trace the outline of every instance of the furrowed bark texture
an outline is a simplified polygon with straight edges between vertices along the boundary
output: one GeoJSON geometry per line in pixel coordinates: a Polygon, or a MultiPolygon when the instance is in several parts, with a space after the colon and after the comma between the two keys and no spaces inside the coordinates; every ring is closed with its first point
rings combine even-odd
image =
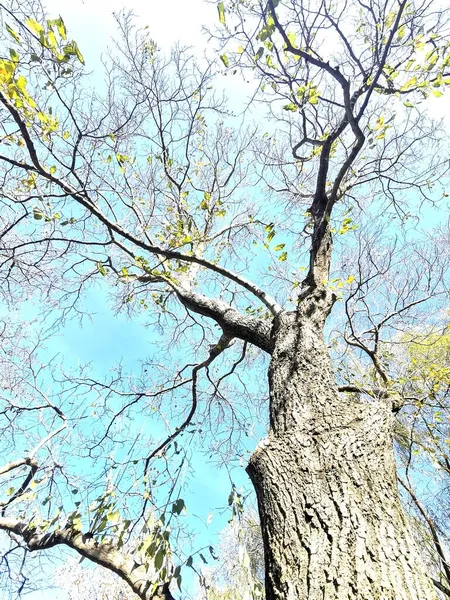
{"type": "Polygon", "coordinates": [[[296,313],[285,313],[279,316],[273,332],[274,346],[269,374],[271,402],[271,430],[267,439],[262,441],[251,458],[247,469],[256,489],[263,532],[266,566],[266,600],[428,600],[437,598],[434,588],[423,569],[399,501],[392,441],[393,415],[389,404],[375,401],[364,403],[339,397],[328,351],[323,339],[323,325],[331,304],[325,292],[317,292],[303,300],[296,313]]]}

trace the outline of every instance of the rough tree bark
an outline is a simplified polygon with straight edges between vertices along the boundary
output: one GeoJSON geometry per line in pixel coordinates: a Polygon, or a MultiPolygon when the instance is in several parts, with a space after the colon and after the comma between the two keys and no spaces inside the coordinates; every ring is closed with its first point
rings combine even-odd
{"type": "Polygon", "coordinates": [[[331,294],[316,289],[300,302],[297,312],[284,313],[277,318],[273,333],[274,348],[269,372],[271,429],[269,435],[254,452],[247,469],[256,490],[264,539],[266,570],[266,600],[394,600],[420,600],[437,598],[436,593],[422,566],[399,499],[392,440],[393,412],[388,401],[357,402],[339,397],[330,359],[323,335],[323,326],[332,303],[331,294]]]}

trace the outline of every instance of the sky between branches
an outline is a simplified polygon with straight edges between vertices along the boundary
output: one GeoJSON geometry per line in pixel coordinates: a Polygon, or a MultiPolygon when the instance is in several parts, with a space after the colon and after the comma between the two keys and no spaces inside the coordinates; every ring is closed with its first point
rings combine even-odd
{"type": "MultiPolygon", "coordinates": [[[[101,56],[110,47],[117,31],[114,13],[124,9],[135,12],[139,26],[148,26],[151,36],[163,50],[169,50],[176,42],[191,47],[200,58],[207,46],[207,37],[202,30],[204,26],[215,25],[217,12],[216,5],[198,0],[172,0],[165,2],[157,0],[107,0],[49,0],[44,3],[50,17],[62,16],[71,38],[75,39],[83,54],[88,72],[93,71],[93,77],[103,78],[101,56]]],[[[139,360],[149,352],[149,331],[142,328],[140,323],[128,323],[124,328],[125,316],[113,317],[112,312],[105,310],[103,294],[94,292],[87,297],[86,309],[96,314],[93,324],[86,320],[82,330],[77,323],[69,323],[49,345],[48,354],[59,352],[68,363],[86,362],[94,360],[99,371],[110,368],[124,357],[126,366],[131,370],[138,365],[139,360]],[[99,336],[98,330],[104,332],[99,336]]],[[[201,516],[212,507],[225,504],[230,487],[226,474],[219,480],[216,469],[204,464],[198,464],[199,480],[195,492],[200,501],[197,511],[201,516]]],[[[27,595],[28,600],[67,600],[66,592],[56,589],[47,589],[27,595]]],[[[237,89],[242,90],[242,99],[252,91],[240,80],[233,79],[233,94],[236,99],[237,89]]],[[[216,527],[211,521],[211,531],[207,536],[210,544],[214,541],[211,536],[225,525],[229,514],[218,519],[216,527]]],[[[49,585],[53,582],[52,566],[48,564],[49,585]]],[[[85,564],[88,569],[93,567],[85,564]]]]}

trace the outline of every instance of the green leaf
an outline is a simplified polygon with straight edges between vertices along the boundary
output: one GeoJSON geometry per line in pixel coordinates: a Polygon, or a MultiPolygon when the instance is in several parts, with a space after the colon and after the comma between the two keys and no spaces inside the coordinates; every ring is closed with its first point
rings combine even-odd
{"type": "Polygon", "coordinates": [[[257,39],[263,42],[269,38],[273,33],[275,30],[275,25],[273,19],[270,17],[267,23],[263,28],[258,34],[257,39]]]}
{"type": "Polygon", "coordinates": [[[97,528],[96,526],[96,532],[99,533],[100,533],[106,528],[107,522],[106,518],[102,518],[102,519],[99,524],[97,528]]]}
{"type": "Polygon", "coordinates": [[[219,20],[221,24],[225,25],[226,23],[225,13],[224,6],[223,2],[219,2],[217,7],[218,9],[219,20]]]}
{"type": "Polygon", "coordinates": [[[286,261],[287,257],[287,252],[283,252],[278,258],[278,260],[283,262],[286,261]]]}
{"type": "Polygon", "coordinates": [[[26,97],[28,95],[26,91],[26,86],[27,82],[26,78],[22,75],[21,75],[17,78],[16,85],[21,94],[26,97]]]}
{"type": "Polygon", "coordinates": [[[276,68],[276,64],[272,61],[272,56],[269,54],[267,54],[266,57],[266,63],[268,67],[274,69],[276,68]]]}
{"type": "Polygon", "coordinates": [[[160,548],[156,554],[154,560],[155,568],[158,572],[162,567],[164,560],[166,554],[164,548],[160,548]]]}
{"type": "Polygon", "coordinates": [[[402,25],[397,31],[397,35],[399,40],[402,40],[405,34],[405,32],[406,30],[404,25],[402,25]]]}
{"type": "Polygon", "coordinates": [[[227,56],[227,55],[224,54],[220,56],[220,58],[226,68],[230,67],[229,66],[229,60],[227,56]]]}
{"type": "Polygon", "coordinates": [[[15,49],[11,49],[9,50],[10,56],[12,61],[17,63],[19,60],[19,56],[16,50],[15,49]]]}
{"type": "Polygon", "coordinates": [[[47,36],[47,41],[50,48],[56,48],[57,44],[56,37],[53,31],[49,31],[48,35],[47,36]]]}
{"type": "Polygon", "coordinates": [[[43,219],[44,215],[44,214],[40,209],[35,207],[33,210],[33,215],[34,219],[39,220],[43,219]]]}
{"type": "Polygon", "coordinates": [[[98,262],[97,265],[98,270],[101,274],[102,276],[106,276],[107,272],[105,268],[101,262],[98,262]]]}
{"type": "Polygon", "coordinates": [[[260,47],[257,52],[255,56],[254,55],[254,60],[256,61],[258,60],[263,56],[264,52],[264,47],[260,47]]]}
{"type": "Polygon", "coordinates": [[[120,519],[120,515],[119,511],[113,511],[107,514],[107,520],[110,524],[114,525],[118,523],[120,519]]]}
{"type": "Polygon", "coordinates": [[[119,165],[122,166],[131,159],[130,158],[128,155],[123,155],[118,153],[117,155],[116,153],[116,159],[119,165]]]}
{"type": "Polygon", "coordinates": [[[82,55],[76,42],[75,41],[71,41],[70,43],[64,46],[63,51],[65,56],[76,56],[80,62],[84,65],[85,63],[84,59],[82,55]]]}
{"type": "Polygon", "coordinates": [[[384,117],[382,114],[377,120],[374,130],[375,131],[376,131],[382,128],[384,124],[384,117]]]}
{"type": "Polygon", "coordinates": [[[277,251],[281,251],[285,246],[284,242],[283,244],[279,244],[272,249],[277,252],[277,251]]]}
{"type": "Polygon", "coordinates": [[[411,88],[417,84],[417,78],[418,77],[414,76],[404,84],[400,89],[400,91],[405,91],[411,88]]]}
{"type": "Polygon", "coordinates": [[[296,41],[296,35],[295,33],[291,31],[292,32],[288,32],[287,35],[289,41],[292,46],[295,47],[296,41]]]}
{"type": "Polygon", "coordinates": [[[179,566],[177,566],[174,571],[173,576],[174,579],[176,579],[179,590],[181,591],[181,584],[182,580],[181,575],[181,567],[179,566]]]}
{"type": "Polygon", "coordinates": [[[7,496],[11,496],[15,491],[15,488],[13,487],[11,487],[6,490],[6,494],[7,496]]]}
{"type": "Polygon", "coordinates": [[[84,65],[85,63],[84,58],[80,51],[78,46],[75,41],[72,41],[73,46],[75,50],[76,55],[80,63],[84,65]]]}
{"type": "Polygon", "coordinates": [[[56,25],[57,26],[60,37],[64,40],[66,40],[66,34],[67,34],[65,25],[62,18],[60,16],[59,18],[54,21],[54,22],[56,25]]]}
{"type": "Polygon", "coordinates": [[[13,37],[16,42],[20,44],[21,42],[19,35],[7,24],[6,25],[6,29],[11,36],[13,37]]]}
{"type": "Polygon", "coordinates": [[[294,103],[290,103],[288,104],[283,106],[283,109],[287,111],[296,112],[298,109],[297,105],[293,104],[294,103]]]}

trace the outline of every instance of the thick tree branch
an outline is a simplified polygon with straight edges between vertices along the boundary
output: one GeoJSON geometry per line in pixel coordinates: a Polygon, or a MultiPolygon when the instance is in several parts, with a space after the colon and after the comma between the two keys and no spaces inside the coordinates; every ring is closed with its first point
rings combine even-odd
{"type": "Polygon", "coordinates": [[[318,59],[304,51],[294,46],[290,40],[286,32],[280,23],[276,14],[275,6],[273,0],[268,0],[268,7],[276,28],[278,32],[281,36],[286,47],[286,50],[294,55],[304,59],[308,63],[327,72],[337,81],[342,85],[347,83],[347,81],[343,74],[337,68],[333,68],[329,63],[318,59]]]}
{"type": "Polygon", "coordinates": [[[224,301],[210,298],[183,288],[178,288],[177,293],[178,297],[185,307],[197,313],[214,319],[222,328],[233,336],[253,344],[266,352],[270,354],[273,348],[272,342],[270,334],[272,325],[271,321],[265,322],[242,314],[224,301]]]}
{"type": "Polygon", "coordinates": [[[431,579],[436,588],[438,589],[448,597],[450,598],[450,589],[447,588],[438,581],[433,578],[431,579]]]}
{"type": "Polygon", "coordinates": [[[398,30],[403,13],[407,4],[407,0],[403,0],[399,2],[399,8],[387,41],[385,45],[378,69],[369,87],[363,102],[360,107],[357,117],[358,122],[364,114],[370,100],[370,98],[377,84],[385,66],[387,58],[393,42],[394,37],[398,30]]]}
{"type": "Polygon", "coordinates": [[[361,386],[353,385],[345,385],[341,386],[338,386],[338,391],[346,393],[363,393],[368,395],[374,398],[387,398],[391,395],[386,389],[382,388],[365,388],[361,386]]]}
{"type": "Polygon", "coordinates": [[[50,533],[40,533],[37,528],[16,519],[0,517],[0,529],[16,535],[23,539],[30,551],[42,551],[60,545],[64,545],[74,550],[87,559],[106,568],[115,573],[130,585],[131,589],[143,600],[174,600],[167,584],[162,584],[152,593],[152,584],[148,582],[146,571],[141,572],[140,565],[136,565],[135,561],[124,553],[120,552],[108,543],[100,543],[72,527],[64,527],[50,533]]]}
{"type": "Polygon", "coordinates": [[[18,468],[25,465],[33,467],[38,466],[35,460],[29,457],[25,457],[9,463],[1,467],[0,468],[0,475],[2,475],[18,468]]]}
{"type": "Polygon", "coordinates": [[[0,475],[10,471],[21,466],[29,466],[30,469],[19,488],[13,492],[11,496],[6,501],[0,501],[1,515],[3,516],[8,506],[15,500],[24,494],[39,468],[38,462],[30,456],[26,458],[15,461],[6,465],[0,469],[0,475]]]}
{"type": "Polygon", "coordinates": [[[223,301],[209,297],[182,286],[174,283],[173,280],[150,275],[146,275],[138,278],[139,282],[165,283],[173,289],[181,303],[188,309],[198,314],[209,317],[218,323],[224,331],[235,337],[251,343],[270,354],[272,350],[271,329],[272,325],[271,321],[263,321],[250,316],[244,315],[227,303],[223,301]]]}

